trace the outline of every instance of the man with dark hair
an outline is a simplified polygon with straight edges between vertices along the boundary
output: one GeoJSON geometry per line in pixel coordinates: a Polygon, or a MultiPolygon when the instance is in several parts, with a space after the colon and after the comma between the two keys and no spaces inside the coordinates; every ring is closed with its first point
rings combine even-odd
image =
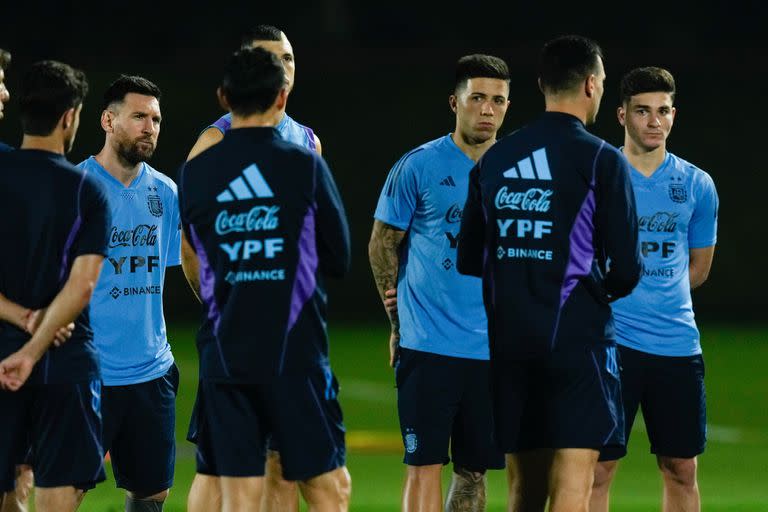
{"type": "MultiPolygon", "coordinates": [[[[282,478],[279,449],[271,439],[268,445],[267,467],[262,507],[266,510],[278,510],[286,512],[298,512],[299,508],[298,490],[295,484],[282,478]]],[[[262,48],[274,54],[282,64],[285,74],[286,90],[289,94],[293,87],[295,72],[295,61],[292,47],[286,35],[279,29],[270,25],[259,25],[245,32],[241,39],[241,49],[256,47],[262,48]]],[[[192,483],[188,500],[188,512],[206,512],[220,507],[219,483],[215,477],[204,472],[196,474],[192,483]]],[[[321,154],[321,142],[312,129],[296,122],[283,110],[276,128],[283,139],[321,154]]],[[[228,112],[204,130],[189,153],[188,160],[220,142],[231,126],[232,114],[228,112]]],[[[196,402],[189,428],[188,440],[195,443],[197,416],[199,404],[196,402]]]]}
{"type": "Polygon", "coordinates": [[[496,439],[506,454],[510,477],[510,510],[542,510],[549,495],[551,511],[587,511],[595,463],[603,445],[623,442],[620,386],[609,302],[628,294],[639,280],[641,267],[637,242],[637,222],[628,166],[620,152],[586,131],[585,125],[594,122],[603,92],[604,72],[600,48],[592,41],[579,36],[563,36],[547,43],[542,50],[539,83],[547,105],[543,116],[495,144],[470,173],[468,195],[461,222],[458,252],[459,272],[482,277],[489,329],[496,439]]]}
{"type": "MultiPolygon", "coordinates": [[[[625,435],[628,440],[637,411],[641,406],[651,447],[663,476],[663,511],[700,511],[700,500],[697,481],[697,456],[704,451],[706,439],[706,414],[704,380],[704,362],[692,305],[691,290],[706,282],[713,259],[717,231],[718,197],[713,180],[707,173],[666,150],[666,143],[675,119],[675,81],[667,70],[656,67],[633,68],[621,81],[621,105],[618,109],[618,120],[625,130],[623,153],[631,165],[631,177],[637,203],[641,250],[645,265],[639,285],[630,295],[612,304],[620,355],[623,403],[626,421],[625,435]]],[[[620,458],[626,455],[626,446],[604,448],[596,470],[590,511],[607,512],[610,486],[620,458]]]]}
{"type": "Polygon", "coordinates": [[[311,511],[346,511],[351,484],[345,465],[344,429],[337,397],[338,385],[330,367],[325,317],[325,294],[319,285],[324,276],[341,277],[350,265],[349,231],[341,201],[326,162],[314,152],[283,140],[276,128],[283,114],[287,95],[284,70],[276,56],[262,47],[238,50],[229,61],[218,98],[232,113],[232,125],[220,143],[187,162],[180,174],[180,203],[183,228],[184,271],[204,305],[204,320],[197,341],[200,358],[199,418],[197,426],[198,468],[219,479],[223,510],[248,511],[259,509],[264,481],[267,437],[272,437],[279,445],[285,479],[297,481],[311,511]]]}
{"type": "Polygon", "coordinates": [[[79,115],[88,87],[83,73],[57,61],[45,61],[34,64],[23,76],[19,95],[24,136],[20,150],[0,154],[0,212],[7,221],[0,229],[0,239],[14,241],[13,250],[0,252],[0,292],[5,300],[33,311],[44,309],[26,327],[3,316],[0,328],[0,405],[5,417],[0,426],[0,492],[13,489],[16,463],[31,444],[37,489],[35,495],[36,511],[75,511],[85,491],[104,479],[100,408],[101,383],[98,359],[89,322],[87,306],[101,269],[106,246],[110,216],[105,192],[92,177],[67,162],[64,156],[72,147],[79,124],[79,115]],[[58,329],[75,321],[71,339],[59,347],[51,348],[58,329]]]}
{"type": "Polygon", "coordinates": [[[391,169],[379,199],[369,246],[369,257],[374,278],[391,323],[390,364],[395,368],[400,424],[407,468],[402,509],[410,511],[430,511],[442,508],[441,469],[450,460],[448,453],[450,444],[454,465],[453,478],[446,502],[446,511],[485,510],[485,470],[504,468],[503,454],[493,447],[487,324],[483,307],[480,279],[460,275],[455,269],[457,234],[470,170],[495,141],[509,104],[509,70],[504,60],[488,55],[468,55],[458,60],[453,94],[449,96],[449,106],[456,115],[454,131],[405,154],[391,169]]]}
{"type": "Polygon", "coordinates": [[[166,267],[180,265],[180,225],[177,190],[174,182],[148,164],[156,148],[161,124],[160,89],[144,77],[123,75],[110,84],[104,95],[101,126],[105,133],[105,143],[100,152],[79,164],[80,168],[88,172],[103,184],[109,195],[113,221],[111,226],[106,265],[94,294],[91,315],[95,343],[100,353],[104,386],[102,408],[104,449],[110,453],[117,486],[126,489],[125,512],[152,512],[161,510],[173,481],[175,454],[175,400],[179,376],[167,337],[163,311],[162,293],[166,267]]]}

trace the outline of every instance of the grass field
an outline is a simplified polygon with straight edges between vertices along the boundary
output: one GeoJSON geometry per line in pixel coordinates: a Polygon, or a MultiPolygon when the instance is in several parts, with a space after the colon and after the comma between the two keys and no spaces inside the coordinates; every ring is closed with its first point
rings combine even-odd
{"type": "MultiPolygon", "coordinates": [[[[768,389],[768,328],[713,327],[701,329],[707,366],[706,379],[708,396],[709,440],[707,450],[700,460],[700,484],[704,511],[768,511],[768,407],[766,400],[768,389]]],[[[331,330],[332,359],[342,387],[340,395],[347,425],[349,450],[348,464],[353,480],[352,512],[398,511],[403,471],[392,374],[387,365],[386,332],[382,328],[359,327],[337,328],[331,330]]],[[[178,405],[178,455],[175,485],[164,510],[171,512],[185,511],[186,496],[194,471],[194,450],[184,439],[196,388],[197,362],[193,339],[194,331],[190,326],[169,326],[169,332],[181,375],[178,405]]],[[[660,480],[640,420],[633,435],[628,458],[623,461],[614,486],[611,509],[618,512],[659,510],[660,480]]],[[[115,487],[110,472],[109,479],[87,495],[80,510],[102,512],[123,510],[123,492],[115,487]]],[[[489,473],[489,511],[504,511],[506,487],[503,471],[489,473]]],[[[444,473],[447,482],[449,474],[447,467],[444,473]]]]}

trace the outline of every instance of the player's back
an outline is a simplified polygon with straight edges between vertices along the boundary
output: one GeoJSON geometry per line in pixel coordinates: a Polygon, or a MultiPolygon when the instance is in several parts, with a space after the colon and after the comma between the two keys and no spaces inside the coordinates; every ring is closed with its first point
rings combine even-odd
{"type": "Polygon", "coordinates": [[[634,203],[626,162],[617,150],[586,131],[580,120],[567,114],[547,112],[537,121],[500,140],[486,154],[473,172],[470,195],[473,185],[481,189],[486,220],[485,249],[487,256],[484,279],[484,289],[492,348],[497,354],[514,357],[532,357],[544,354],[563,344],[612,342],[614,337],[608,297],[627,295],[637,281],[640,271],[634,203]],[[611,272],[606,275],[606,261],[611,258],[611,272]]]}
{"type": "MultiPolygon", "coordinates": [[[[80,254],[102,253],[106,240],[106,199],[100,186],[60,155],[46,151],[22,149],[0,155],[0,214],[4,220],[0,228],[0,237],[4,242],[4,250],[0,252],[0,291],[9,299],[31,309],[47,307],[63,286],[68,277],[73,260],[80,254]],[[90,223],[88,233],[84,234],[83,225],[95,216],[99,217],[100,240],[93,241],[90,223]]],[[[76,320],[72,338],[60,348],[50,351],[44,360],[46,368],[52,372],[46,376],[58,381],[53,369],[57,362],[72,361],[87,368],[91,374],[97,367],[91,342],[92,336],[86,307],[76,320]]],[[[5,354],[20,347],[30,336],[9,324],[0,323],[1,350],[5,354]]]]}
{"type": "Polygon", "coordinates": [[[227,131],[223,141],[186,164],[181,174],[179,190],[183,224],[201,263],[201,291],[206,309],[206,320],[198,338],[202,378],[249,382],[260,377],[327,365],[327,336],[325,332],[325,297],[317,285],[319,275],[341,276],[349,264],[349,234],[341,202],[325,162],[316,154],[280,139],[276,130],[269,128],[242,128],[227,131]]]}

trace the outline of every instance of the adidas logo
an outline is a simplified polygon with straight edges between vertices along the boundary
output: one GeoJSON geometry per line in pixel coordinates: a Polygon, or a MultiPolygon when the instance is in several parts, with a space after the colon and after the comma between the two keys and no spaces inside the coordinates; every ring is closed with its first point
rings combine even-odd
{"type": "Polygon", "coordinates": [[[527,179],[552,180],[545,148],[541,148],[533,152],[531,157],[527,157],[517,162],[517,167],[512,167],[502,173],[505,178],[518,179],[516,178],[527,179]],[[531,160],[532,156],[533,164],[531,160]]]}
{"type": "Polygon", "coordinates": [[[259,198],[269,198],[274,197],[274,193],[266,182],[264,178],[256,164],[252,164],[242,171],[242,175],[230,182],[228,187],[215,198],[219,203],[253,199],[254,197],[259,198]]]}
{"type": "Polygon", "coordinates": [[[438,183],[443,186],[455,187],[456,185],[454,180],[452,176],[448,176],[438,183]]]}

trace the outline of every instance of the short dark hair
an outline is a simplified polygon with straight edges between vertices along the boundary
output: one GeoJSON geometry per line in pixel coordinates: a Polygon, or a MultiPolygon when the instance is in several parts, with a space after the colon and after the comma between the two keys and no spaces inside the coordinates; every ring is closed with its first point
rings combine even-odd
{"type": "Polygon", "coordinates": [[[243,49],[251,47],[255,41],[280,41],[282,37],[283,32],[279,29],[271,25],[260,24],[247,30],[241,37],[241,49],[243,49]]]}
{"type": "Polygon", "coordinates": [[[140,76],[122,75],[110,84],[104,94],[103,99],[103,109],[107,109],[111,104],[123,102],[127,94],[132,93],[155,97],[159,101],[161,98],[161,92],[158,86],[147,79],[140,76]]]}
{"type": "Polygon", "coordinates": [[[623,76],[620,86],[620,99],[622,104],[628,103],[631,97],[635,95],[650,92],[660,92],[669,93],[673,101],[676,93],[674,76],[667,70],[659,67],[651,67],[636,68],[630,71],[623,76]]]}
{"type": "Polygon", "coordinates": [[[457,62],[454,92],[457,91],[464,86],[467,80],[474,78],[490,78],[510,81],[510,74],[509,69],[505,61],[495,56],[480,54],[474,54],[461,57],[457,62]]]}
{"type": "Polygon", "coordinates": [[[553,39],[545,44],[540,54],[539,65],[539,78],[542,89],[546,93],[554,94],[574,89],[586,78],[597,70],[598,64],[598,58],[603,59],[602,50],[595,41],[579,35],[567,35],[553,39]]]}
{"type": "Polygon", "coordinates": [[[238,50],[232,55],[227,64],[221,86],[222,91],[232,112],[237,115],[242,116],[266,112],[273,104],[279,92],[285,85],[285,71],[277,57],[272,53],[262,48],[257,47],[238,50]]]}
{"type": "Polygon", "coordinates": [[[0,69],[4,70],[8,68],[11,62],[11,53],[1,48],[0,49],[0,69]]]}
{"type": "Polygon", "coordinates": [[[88,91],[88,82],[83,72],[68,65],[57,61],[47,60],[34,63],[22,77],[20,88],[20,110],[23,132],[29,135],[46,136],[52,133],[61,117],[67,110],[81,105],[88,91]]]}

